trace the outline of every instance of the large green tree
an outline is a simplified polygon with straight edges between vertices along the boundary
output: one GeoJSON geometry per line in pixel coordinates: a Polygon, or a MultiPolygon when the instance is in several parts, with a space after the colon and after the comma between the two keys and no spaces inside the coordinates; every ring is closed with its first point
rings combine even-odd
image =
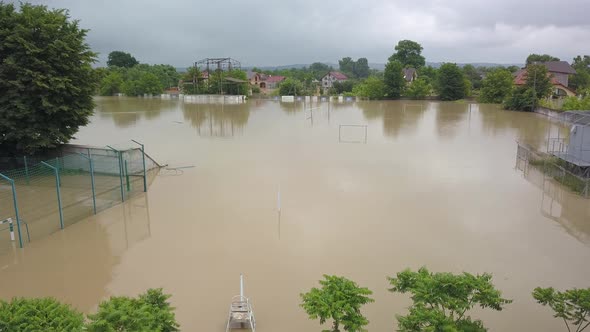
{"type": "Polygon", "coordinates": [[[355,62],[354,73],[357,78],[365,78],[369,76],[370,70],[367,58],[360,58],[355,62]]]}
{"type": "Polygon", "coordinates": [[[113,66],[125,68],[130,68],[140,63],[130,54],[122,51],[113,51],[108,55],[107,66],[113,66]]]}
{"type": "Polygon", "coordinates": [[[303,302],[300,306],[304,309],[311,319],[320,319],[320,324],[324,324],[327,320],[332,319],[332,332],[338,332],[342,324],[344,331],[355,332],[365,331],[363,329],[369,322],[362,314],[360,310],[362,306],[375,301],[369,297],[372,293],[368,288],[360,287],[354,282],[343,277],[324,275],[324,280],[320,280],[321,288],[313,288],[308,292],[301,295],[303,302]]]}
{"type": "Polygon", "coordinates": [[[483,309],[488,308],[500,311],[512,301],[501,297],[501,292],[495,288],[491,282],[492,276],[489,274],[475,275],[464,273],[456,275],[451,273],[433,273],[424,267],[415,272],[408,269],[398,273],[396,277],[388,277],[391,286],[390,292],[410,293],[413,303],[406,316],[397,315],[399,331],[406,332],[433,331],[442,331],[457,332],[461,331],[482,332],[486,331],[482,321],[478,320],[473,320],[467,314],[473,307],[478,306],[483,309]]]}
{"type": "Polygon", "coordinates": [[[533,53],[528,56],[526,60],[526,64],[527,66],[536,62],[541,62],[556,61],[560,61],[560,59],[551,55],[545,54],[535,54],[533,53]]]}
{"type": "Polygon", "coordinates": [[[499,68],[488,73],[483,81],[480,97],[480,101],[484,103],[502,103],[512,91],[513,87],[513,77],[509,70],[499,68]]]}
{"type": "Polygon", "coordinates": [[[52,298],[36,298],[32,299],[16,298],[8,302],[0,300],[0,331],[20,332],[39,331],[70,331],[74,332],[79,331],[83,331],[84,321],[83,315],[73,309],[68,305],[62,304],[52,298]]]}
{"type": "Polygon", "coordinates": [[[18,11],[13,4],[0,3],[0,149],[30,153],[43,149],[55,147],[70,140],[80,127],[86,125],[94,107],[92,97],[96,90],[97,77],[91,66],[96,57],[85,41],[87,31],[79,27],[78,21],[70,19],[67,10],[51,10],[46,7],[22,3],[18,11]]]}
{"type": "Polygon", "coordinates": [[[539,100],[550,96],[552,92],[553,86],[551,82],[551,78],[548,73],[546,66],[539,64],[530,64],[526,68],[525,84],[520,86],[512,91],[512,94],[505,100],[504,105],[505,109],[524,111],[533,111],[539,104],[539,100]]]}
{"type": "Polygon", "coordinates": [[[464,76],[463,72],[456,64],[450,63],[445,63],[439,68],[437,78],[437,87],[441,100],[456,100],[464,98],[467,94],[468,88],[467,82],[468,82],[464,76]]]}
{"type": "Polygon", "coordinates": [[[386,96],[390,98],[397,99],[402,95],[405,89],[406,85],[406,80],[404,79],[402,71],[403,67],[402,63],[396,60],[390,60],[386,65],[384,73],[384,82],[386,86],[386,96]]]}
{"type": "Polygon", "coordinates": [[[399,61],[403,67],[410,67],[419,68],[425,66],[425,58],[421,54],[423,47],[418,43],[414,41],[408,40],[401,40],[395,47],[395,52],[389,59],[389,61],[399,61]]]}
{"type": "Polygon", "coordinates": [[[563,292],[557,291],[553,288],[541,288],[539,287],[534,289],[532,294],[535,300],[544,306],[549,306],[554,312],[554,317],[562,319],[566,327],[568,332],[580,332],[585,330],[590,324],[590,288],[584,289],[571,289],[563,292]]]}

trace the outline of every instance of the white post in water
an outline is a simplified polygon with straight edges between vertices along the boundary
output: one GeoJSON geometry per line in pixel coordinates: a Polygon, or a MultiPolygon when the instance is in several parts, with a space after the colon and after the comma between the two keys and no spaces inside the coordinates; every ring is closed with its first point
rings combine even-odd
{"type": "Polygon", "coordinates": [[[240,296],[243,297],[244,297],[244,291],[243,278],[243,274],[240,274],[240,296]]]}
{"type": "Polygon", "coordinates": [[[8,218],[10,234],[10,237],[11,241],[15,241],[15,237],[13,223],[12,218],[8,218]]]}

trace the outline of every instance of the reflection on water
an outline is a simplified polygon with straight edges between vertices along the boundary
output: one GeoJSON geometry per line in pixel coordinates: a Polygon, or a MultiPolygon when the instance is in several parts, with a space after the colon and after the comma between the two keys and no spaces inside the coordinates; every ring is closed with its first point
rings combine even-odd
{"type": "Polygon", "coordinates": [[[189,122],[192,127],[195,128],[199,136],[218,137],[232,137],[235,135],[240,135],[248,121],[250,113],[250,106],[246,104],[217,104],[207,105],[182,103],[182,110],[184,119],[189,122]]]}
{"type": "MultiPolygon", "coordinates": [[[[157,107],[148,99],[115,100],[103,97],[90,125],[80,130],[76,143],[102,146],[132,138],[146,144],[147,152],[159,162],[182,168],[182,172],[161,172],[149,189],[149,215],[143,202],[113,208],[35,243],[14,255],[0,256],[1,280],[27,280],[23,283],[0,284],[0,296],[28,295],[55,295],[85,311],[110,294],[136,295],[151,287],[162,287],[171,294],[183,331],[224,331],[228,299],[235,295],[237,275],[246,274],[247,293],[255,303],[259,332],[280,330],[286,332],[318,330],[317,322],[308,320],[300,305],[300,294],[316,284],[323,274],[340,274],[372,289],[376,301],[364,309],[370,321],[369,331],[388,331],[394,326],[394,314],[407,312],[407,297],[389,294],[385,276],[425,265],[435,271],[492,272],[495,283],[513,303],[502,313],[479,312],[473,316],[484,320],[491,331],[556,331],[561,323],[539,307],[529,295],[535,286],[588,287],[590,247],[586,242],[588,212],[581,201],[557,194],[552,210],[540,209],[543,189],[531,185],[514,170],[515,140],[523,140],[542,147],[553,124],[534,114],[501,111],[496,105],[472,105],[457,103],[392,101],[341,103],[312,103],[251,100],[242,105],[185,105],[179,101],[164,101],[157,107]],[[367,144],[341,144],[338,139],[340,125],[367,126],[367,144]],[[116,115],[134,111],[137,115],[122,128],[116,115]],[[555,216],[564,227],[558,227],[547,215],[555,216]],[[48,283],[39,277],[48,272],[48,283]],[[65,283],[80,282],[69,289],[65,283]],[[280,220],[277,209],[280,189],[280,220]],[[62,281],[60,271],[69,273],[62,281]]],[[[351,140],[364,139],[364,131],[346,132],[351,140]]]]}
{"type": "Polygon", "coordinates": [[[409,102],[392,103],[388,102],[358,102],[357,105],[363,112],[364,117],[368,120],[381,120],[383,125],[383,133],[387,136],[396,138],[404,128],[407,133],[413,132],[418,124],[422,119],[427,108],[430,106],[428,102],[413,101],[409,102]]]}
{"type": "Polygon", "coordinates": [[[96,97],[95,101],[97,105],[96,111],[99,116],[104,119],[112,119],[117,127],[124,128],[137,124],[142,117],[149,120],[154,120],[158,118],[162,112],[171,111],[175,110],[178,106],[179,100],[168,100],[157,98],[141,98],[119,97],[96,97]]]}
{"type": "Polygon", "coordinates": [[[572,192],[562,185],[557,182],[551,177],[547,177],[538,169],[532,166],[525,161],[517,158],[517,168],[523,175],[526,180],[541,190],[540,195],[540,211],[543,216],[552,220],[563,227],[567,232],[586,245],[590,246],[590,200],[582,197],[572,192]]]}
{"type": "Polygon", "coordinates": [[[150,220],[147,194],[142,194],[133,197],[124,203],[69,227],[67,232],[57,232],[45,238],[30,243],[27,247],[12,254],[0,256],[1,278],[4,282],[0,283],[0,298],[7,299],[16,296],[34,297],[53,296],[67,303],[74,303],[79,310],[90,311],[108,294],[105,288],[112,279],[113,268],[119,264],[124,253],[135,245],[150,237],[150,220]]]}

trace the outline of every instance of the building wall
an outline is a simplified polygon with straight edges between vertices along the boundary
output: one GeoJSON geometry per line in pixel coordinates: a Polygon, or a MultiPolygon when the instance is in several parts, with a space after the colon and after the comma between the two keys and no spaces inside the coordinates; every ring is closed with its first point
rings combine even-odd
{"type": "Polygon", "coordinates": [[[573,125],[570,134],[570,140],[568,148],[568,153],[576,157],[581,160],[585,161],[590,162],[590,126],[573,125]]]}
{"type": "Polygon", "coordinates": [[[569,74],[568,76],[568,74],[552,72],[551,74],[552,74],[555,79],[566,87],[568,87],[569,74]]]}

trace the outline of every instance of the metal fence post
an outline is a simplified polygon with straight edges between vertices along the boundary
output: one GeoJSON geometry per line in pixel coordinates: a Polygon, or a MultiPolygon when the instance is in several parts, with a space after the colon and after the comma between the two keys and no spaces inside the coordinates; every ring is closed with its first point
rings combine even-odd
{"type": "Polygon", "coordinates": [[[107,146],[108,148],[116,152],[118,157],[119,167],[120,187],[121,197],[123,203],[125,199],[124,197],[123,180],[123,174],[122,157],[122,153],[118,150],[108,145],[107,146]]]}
{"type": "Polygon", "coordinates": [[[131,187],[130,180],[128,172],[128,164],[126,159],[124,162],[125,177],[127,190],[128,192],[131,191],[131,187]]]}
{"type": "Polygon", "coordinates": [[[79,153],[80,155],[89,161],[89,167],[91,178],[91,187],[92,193],[93,207],[93,211],[95,215],[97,213],[96,208],[96,201],[95,186],[94,169],[93,160],[89,157],[81,153],[79,153]]]}
{"type": "Polygon", "coordinates": [[[0,177],[4,179],[10,183],[12,191],[14,208],[15,210],[15,215],[17,222],[17,227],[19,242],[19,248],[23,248],[20,223],[20,217],[18,207],[16,191],[14,180],[11,179],[7,177],[0,173],[0,177]]]}
{"type": "MultiPolygon", "coordinates": [[[[56,190],[58,201],[58,205],[60,220],[60,225],[61,229],[64,229],[64,224],[62,206],[60,187],[60,179],[59,172],[58,168],[55,167],[41,160],[41,164],[45,165],[45,166],[50,168],[54,171],[56,183],[56,190]]],[[[58,160],[55,161],[58,162],[58,160]]]]}
{"type": "Polygon", "coordinates": [[[147,192],[147,174],[145,157],[145,153],[144,144],[137,142],[139,141],[131,140],[133,142],[141,146],[142,157],[143,165],[143,173],[144,177],[143,181],[144,187],[144,192],[147,192]]]}

